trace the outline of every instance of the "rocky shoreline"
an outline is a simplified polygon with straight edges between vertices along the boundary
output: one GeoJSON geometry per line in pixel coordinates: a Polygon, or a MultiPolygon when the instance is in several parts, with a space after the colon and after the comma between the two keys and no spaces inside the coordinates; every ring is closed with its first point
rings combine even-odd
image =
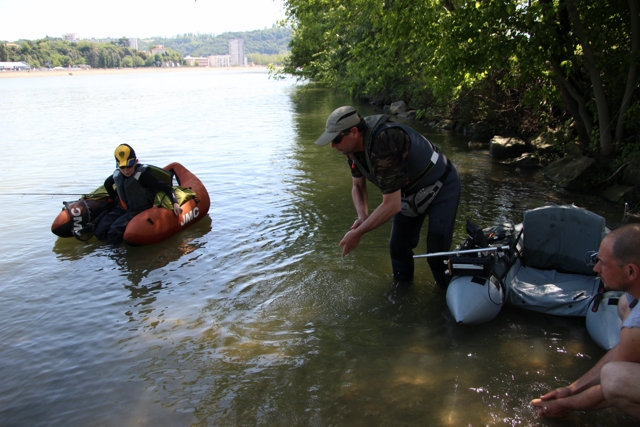
{"type": "MultiPolygon", "coordinates": [[[[593,175],[607,173],[607,168],[600,164],[593,158],[586,155],[581,148],[571,141],[571,137],[562,131],[550,129],[526,139],[518,136],[496,135],[489,125],[482,122],[471,124],[458,123],[451,120],[433,120],[426,123],[432,128],[451,131],[469,136],[469,146],[489,150],[491,157],[503,164],[520,169],[540,169],[545,178],[557,186],[566,190],[597,195],[610,202],[637,207],[640,203],[640,160],[631,160],[625,163],[600,184],[594,184],[593,175]]],[[[384,107],[385,113],[398,116],[408,120],[414,120],[416,116],[415,111],[409,110],[404,102],[398,101],[384,107]]]]}

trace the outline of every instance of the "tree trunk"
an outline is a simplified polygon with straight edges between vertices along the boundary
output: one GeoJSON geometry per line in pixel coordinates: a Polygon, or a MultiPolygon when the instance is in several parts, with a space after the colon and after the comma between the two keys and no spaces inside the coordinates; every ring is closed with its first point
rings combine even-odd
{"type": "Polygon", "coordinates": [[[560,67],[555,61],[551,60],[552,67],[555,75],[556,83],[568,109],[573,118],[576,125],[576,129],[580,143],[584,145],[588,145],[591,137],[591,133],[593,129],[592,122],[592,118],[587,109],[585,98],[579,94],[577,89],[565,78],[560,67]]]}
{"type": "Polygon", "coordinates": [[[640,21],[638,0],[629,0],[630,18],[631,55],[630,64],[625,91],[619,113],[615,135],[616,144],[619,145],[622,141],[624,137],[624,116],[631,102],[633,93],[637,84],[636,80],[638,74],[637,69],[637,65],[640,53],[640,21]]]}
{"type": "Polygon", "coordinates": [[[597,108],[600,137],[600,145],[601,155],[605,157],[611,157],[614,151],[611,123],[608,104],[603,82],[596,64],[595,55],[589,41],[578,12],[573,0],[565,0],[568,13],[572,22],[577,36],[582,47],[586,66],[588,70],[592,84],[597,108]]]}

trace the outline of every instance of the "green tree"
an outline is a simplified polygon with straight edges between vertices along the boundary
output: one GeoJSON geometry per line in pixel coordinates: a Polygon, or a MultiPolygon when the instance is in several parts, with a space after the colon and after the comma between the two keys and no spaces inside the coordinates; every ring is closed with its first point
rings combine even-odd
{"type": "Polygon", "coordinates": [[[121,37],[115,42],[114,42],[116,46],[127,47],[131,46],[130,45],[130,43],[129,38],[125,37],[121,37]]]}
{"type": "Polygon", "coordinates": [[[133,67],[141,67],[145,65],[145,63],[144,59],[137,55],[132,57],[133,67]]]}
{"type": "Polygon", "coordinates": [[[563,101],[563,109],[572,116],[582,142],[588,143],[595,131],[601,155],[608,158],[614,153],[614,141],[623,139],[625,112],[637,93],[638,38],[640,34],[638,23],[638,0],[629,0],[626,6],[621,2],[591,2],[583,0],[545,0],[536,2],[517,1],[468,3],[457,9],[451,21],[451,27],[458,30],[450,40],[459,46],[467,40],[474,55],[469,55],[467,50],[452,51],[452,66],[465,72],[489,72],[497,68],[506,71],[507,78],[501,82],[504,88],[520,87],[528,81],[540,81],[542,86],[528,88],[528,98],[554,104],[558,95],[563,101]],[[617,124],[611,113],[616,110],[617,124]]]}
{"type": "Polygon", "coordinates": [[[390,99],[404,99],[428,112],[494,121],[504,127],[520,122],[518,131],[572,118],[580,141],[587,147],[595,137],[602,156],[607,157],[614,152],[614,142],[622,143],[633,125],[626,110],[639,102],[638,87],[639,36],[638,0],[623,2],[594,2],[587,0],[423,0],[285,0],[288,21],[292,27],[291,54],[286,61],[284,72],[303,78],[321,81],[356,95],[390,99]]]}

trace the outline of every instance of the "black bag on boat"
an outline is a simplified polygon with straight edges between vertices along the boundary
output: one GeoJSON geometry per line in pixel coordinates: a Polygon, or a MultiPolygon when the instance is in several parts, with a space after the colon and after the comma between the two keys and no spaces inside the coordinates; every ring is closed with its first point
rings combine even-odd
{"type": "MultiPolygon", "coordinates": [[[[458,256],[451,256],[448,261],[450,275],[467,276],[478,276],[489,278],[492,274],[501,279],[505,276],[509,268],[509,262],[502,257],[497,256],[495,252],[487,253],[478,252],[477,254],[462,254],[458,256]]],[[[510,223],[505,223],[483,229],[470,220],[467,220],[466,227],[468,237],[464,243],[457,249],[462,250],[487,248],[493,246],[512,246],[515,239],[514,226],[510,223]]]]}

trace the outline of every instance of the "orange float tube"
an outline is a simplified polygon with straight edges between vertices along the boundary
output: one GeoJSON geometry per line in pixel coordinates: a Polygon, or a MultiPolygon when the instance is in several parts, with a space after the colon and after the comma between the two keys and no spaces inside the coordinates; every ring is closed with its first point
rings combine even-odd
{"type": "Polygon", "coordinates": [[[135,216],[128,224],[124,234],[124,241],[131,245],[146,245],[160,242],[196,223],[208,213],[210,206],[210,198],[206,189],[200,180],[185,167],[178,163],[171,163],[163,168],[173,172],[180,186],[190,188],[196,193],[196,198],[187,201],[181,207],[183,211],[181,215],[177,216],[171,211],[162,207],[152,207],[135,216]]]}
{"type": "MultiPolygon", "coordinates": [[[[152,207],[135,216],[127,226],[123,238],[127,244],[136,246],[153,244],[165,240],[199,221],[208,213],[210,206],[210,197],[202,182],[184,166],[179,163],[172,163],[162,168],[173,173],[179,186],[190,188],[197,196],[181,205],[182,215],[176,216],[172,211],[162,207],[152,207]]],[[[83,205],[92,203],[92,209],[87,208],[83,210],[96,212],[98,208],[107,207],[108,199],[95,201],[81,200],[69,204],[55,219],[52,226],[52,232],[61,237],[73,237],[74,226],[80,227],[79,223],[84,220],[81,213],[83,205]]]]}

